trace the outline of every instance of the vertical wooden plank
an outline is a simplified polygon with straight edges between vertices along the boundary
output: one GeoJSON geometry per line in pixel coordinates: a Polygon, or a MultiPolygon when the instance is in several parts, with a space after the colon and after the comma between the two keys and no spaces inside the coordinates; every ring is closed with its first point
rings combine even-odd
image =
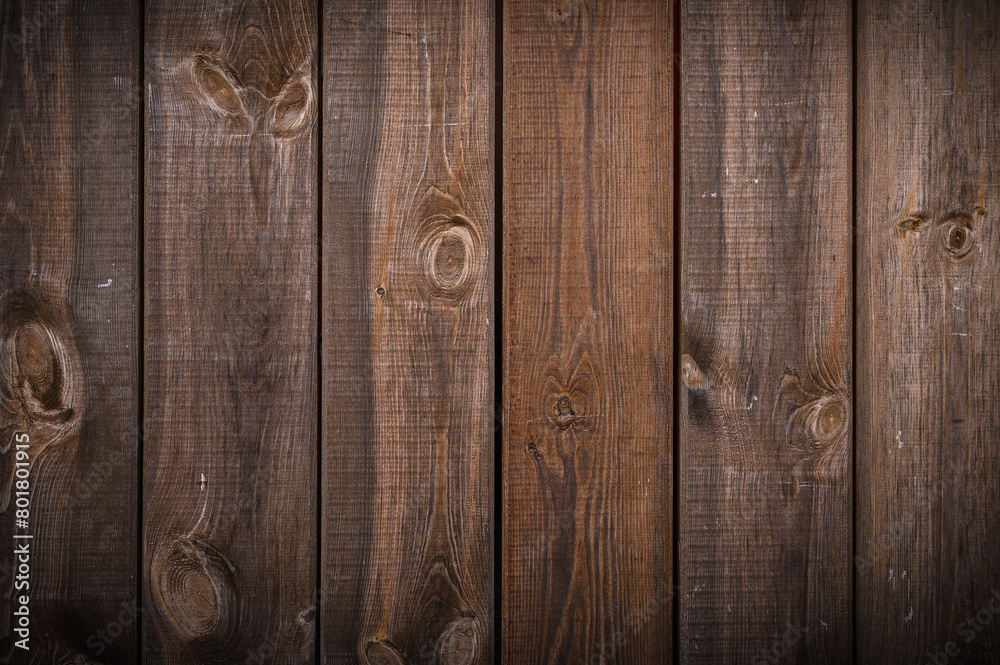
{"type": "Polygon", "coordinates": [[[0,525],[0,662],[136,662],[137,440],[138,159],[140,48],[138,8],[126,1],[102,0],[79,7],[65,3],[7,2],[0,4],[0,258],[0,525]],[[28,492],[27,528],[16,523],[18,492],[28,492]],[[21,598],[27,596],[27,633],[20,632],[21,598]],[[18,469],[28,471],[28,479],[15,475],[18,469]]]}
{"type": "Polygon", "coordinates": [[[317,10],[310,0],[254,1],[229,0],[206,7],[198,1],[147,3],[146,58],[148,88],[146,112],[146,315],[145,410],[149,428],[144,450],[144,649],[147,663],[237,662],[306,663],[313,662],[315,614],[312,596],[316,563],[317,321],[317,10]]]}
{"type": "Polygon", "coordinates": [[[493,660],[492,524],[493,288],[493,74],[494,14],[490,0],[389,0],[371,3],[327,3],[324,19],[324,214],[323,531],[322,660],[334,663],[487,663],[493,660]]]}
{"type": "Polygon", "coordinates": [[[858,20],[857,193],[858,227],[858,562],[858,662],[1000,663],[1000,540],[999,432],[1000,428],[998,325],[1000,318],[997,215],[1000,209],[1000,7],[995,2],[966,0],[945,3],[914,1],[887,4],[866,0],[860,3],[858,20]]]}
{"type": "Polygon", "coordinates": [[[672,315],[673,26],[671,3],[655,1],[547,2],[508,0],[504,4],[504,322],[505,366],[503,485],[503,654],[506,663],[663,663],[671,661],[672,315]]]}
{"type": "Polygon", "coordinates": [[[684,663],[810,662],[841,663],[849,661],[851,639],[852,437],[851,3],[844,0],[766,3],[689,1],[682,2],[682,192],[680,414],[680,652],[684,663]]]}

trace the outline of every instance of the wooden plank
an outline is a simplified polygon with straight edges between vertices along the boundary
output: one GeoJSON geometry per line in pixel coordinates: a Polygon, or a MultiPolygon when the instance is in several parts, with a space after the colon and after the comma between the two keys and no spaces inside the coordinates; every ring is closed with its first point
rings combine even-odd
{"type": "Polygon", "coordinates": [[[324,19],[324,298],[322,593],[321,653],[324,662],[472,664],[493,662],[493,291],[493,131],[494,13],[490,0],[387,0],[381,3],[327,3],[324,19]]]}
{"type": "Polygon", "coordinates": [[[996,222],[1000,200],[1000,5],[989,1],[883,3],[867,0],[859,4],[858,28],[857,185],[858,226],[858,451],[857,455],[858,655],[860,662],[1000,663],[1000,543],[996,535],[1000,527],[1000,451],[996,446],[1000,420],[1000,401],[997,397],[1000,271],[995,260],[1000,249],[996,222]]]}
{"type": "Polygon", "coordinates": [[[213,4],[211,12],[194,0],[167,3],[152,0],[147,4],[146,55],[147,70],[145,223],[146,307],[145,415],[149,426],[144,451],[144,596],[143,645],[147,663],[235,662],[309,663],[314,661],[316,534],[318,228],[317,10],[310,0],[254,1],[227,0],[213,4]]]}
{"type": "Polygon", "coordinates": [[[688,1],[682,3],[681,347],[679,580],[681,662],[691,663],[808,662],[843,663],[851,658],[852,427],[851,2],[764,3],[688,1]]]}
{"type": "Polygon", "coordinates": [[[505,663],[665,663],[671,661],[672,492],[672,411],[673,25],[671,4],[659,0],[543,3],[530,0],[504,2],[504,324],[505,364],[503,490],[503,654],[505,663]]]}
{"type": "Polygon", "coordinates": [[[137,662],[136,632],[138,375],[138,181],[140,65],[139,11],[131,2],[102,0],[78,8],[64,3],[5,2],[0,5],[0,123],[0,445],[0,661],[19,663],[88,662],[137,662]],[[16,525],[17,491],[28,491],[27,529],[16,525]],[[15,569],[15,548],[28,547],[28,574],[15,569]],[[21,596],[27,596],[28,634],[14,632],[22,609],[21,596]],[[20,453],[27,453],[27,480],[15,476],[20,453]]]}

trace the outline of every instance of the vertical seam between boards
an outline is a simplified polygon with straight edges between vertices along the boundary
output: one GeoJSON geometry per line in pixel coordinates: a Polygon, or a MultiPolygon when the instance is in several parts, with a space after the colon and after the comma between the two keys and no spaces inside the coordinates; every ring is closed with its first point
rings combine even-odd
{"type": "Polygon", "coordinates": [[[673,421],[671,425],[672,437],[672,512],[672,562],[671,581],[672,615],[671,619],[672,645],[672,656],[675,664],[680,662],[680,456],[680,422],[681,404],[679,374],[681,342],[681,203],[681,126],[680,122],[681,92],[681,6],[680,0],[674,0],[673,5],[674,13],[672,17],[673,47],[672,53],[673,133],[672,175],[673,209],[673,268],[672,349],[673,421]]]}
{"type": "Polygon", "coordinates": [[[136,82],[139,87],[137,117],[134,126],[138,128],[137,177],[138,200],[136,213],[137,223],[136,279],[138,316],[136,336],[137,340],[137,411],[136,466],[137,476],[136,586],[136,655],[138,662],[143,663],[143,579],[145,571],[144,548],[144,443],[147,433],[145,418],[145,218],[146,111],[145,104],[146,92],[145,67],[146,43],[146,3],[141,1],[138,5],[139,35],[137,64],[139,69],[136,82]]]}
{"type": "Polygon", "coordinates": [[[317,0],[316,6],[317,20],[316,76],[318,82],[316,175],[317,189],[316,241],[317,260],[316,273],[316,388],[315,392],[316,404],[316,469],[315,473],[316,489],[316,521],[315,586],[312,592],[314,596],[314,661],[318,665],[322,662],[322,601],[323,583],[322,570],[323,552],[322,548],[323,508],[323,459],[324,442],[323,391],[324,369],[323,269],[323,159],[323,121],[325,113],[325,97],[323,47],[323,30],[325,15],[323,0],[317,0]]]}
{"type": "Polygon", "coordinates": [[[857,247],[858,230],[857,207],[857,32],[858,0],[853,0],[851,5],[851,121],[851,226],[852,276],[851,307],[852,333],[851,344],[851,450],[852,454],[851,467],[852,492],[851,497],[852,532],[851,583],[851,662],[857,662],[857,493],[857,319],[856,311],[857,299],[858,252],[857,247]]]}
{"type": "Polygon", "coordinates": [[[503,160],[503,0],[494,0],[494,72],[495,84],[492,91],[494,111],[494,231],[493,235],[494,253],[493,315],[494,319],[494,402],[491,406],[494,420],[492,427],[494,433],[493,516],[495,538],[493,580],[494,596],[494,662],[502,662],[502,565],[503,485],[502,481],[503,463],[504,368],[503,355],[503,160]]]}

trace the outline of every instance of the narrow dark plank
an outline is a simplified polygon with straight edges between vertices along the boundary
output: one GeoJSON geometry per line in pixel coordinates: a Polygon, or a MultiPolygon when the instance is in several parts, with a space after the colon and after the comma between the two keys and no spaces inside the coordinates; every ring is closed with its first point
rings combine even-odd
{"type": "Polygon", "coordinates": [[[494,14],[490,0],[389,0],[379,3],[327,3],[324,19],[323,499],[321,652],[324,663],[493,663],[493,418],[493,130],[494,14]]]}
{"type": "Polygon", "coordinates": [[[137,346],[140,45],[138,8],[126,1],[104,0],[78,7],[65,4],[11,1],[0,4],[0,217],[0,557],[0,661],[18,663],[87,662],[137,662],[135,614],[137,562],[137,346]],[[27,530],[15,524],[17,438],[19,431],[28,435],[30,502],[27,530]],[[27,588],[14,588],[14,546],[29,543],[30,571],[27,588]],[[30,622],[25,651],[16,644],[25,637],[13,631],[19,596],[27,595],[30,622]],[[34,539],[14,540],[14,535],[27,533],[34,539]]]}
{"type": "Polygon", "coordinates": [[[503,651],[505,663],[666,663],[671,661],[672,492],[672,248],[673,92],[671,3],[658,0],[544,3],[533,0],[506,0],[504,7],[504,282],[503,651]]]}
{"type": "Polygon", "coordinates": [[[266,657],[268,663],[311,663],[314,655],[316,530],[317,250],[317,11],[312,1],[246,2],[227,0],[207,6],[193,0],[166,2],[147,3],[146,209],[145,406],[148,434],[144,449],[144,649],[147,663],[243,663],[266,657]]]}
{"type": "Polygon", "coordinates": [[[800,662],[848,663],[851,640],[852,438],[851,4],[848,0],[771,3],[688,1],[682,3],[682,154],[681,341],[679,578],[681,662],[690,663],[800,662]]]}
{"type": "Polygon", "coordinates": [[[859,4],[857,141],[858,279],[857,331],[858,403],[858,584],[858,662],[1000,663],[1000,483],[1000,448],[996,445],[1000,423],[1000,270],[998,266],[1000,191],[1000,4],[988,1],[882,3],[866,0],[859,4]]]}

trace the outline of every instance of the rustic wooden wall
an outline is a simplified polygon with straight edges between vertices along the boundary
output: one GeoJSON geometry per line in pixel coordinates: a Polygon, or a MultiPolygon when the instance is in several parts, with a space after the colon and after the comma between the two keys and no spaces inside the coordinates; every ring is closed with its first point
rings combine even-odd
{"type": "Polygon", "coordinates": [[[996,336],[1000,126],[1000,6],[988,0],[676,0],[224,0],[218,1],[0,0],[0,662],[67,665],[202,664],[841,663],[1000,664],[1000,408],[996,336]],[[17,553],[30,542],[30,651],[17,648],[17,553]],[[29,515],[18,514],[17,491],[29,491],[29,515]],[[29,471],[30,491],[17,484],[18,463],[29,471]]]}

